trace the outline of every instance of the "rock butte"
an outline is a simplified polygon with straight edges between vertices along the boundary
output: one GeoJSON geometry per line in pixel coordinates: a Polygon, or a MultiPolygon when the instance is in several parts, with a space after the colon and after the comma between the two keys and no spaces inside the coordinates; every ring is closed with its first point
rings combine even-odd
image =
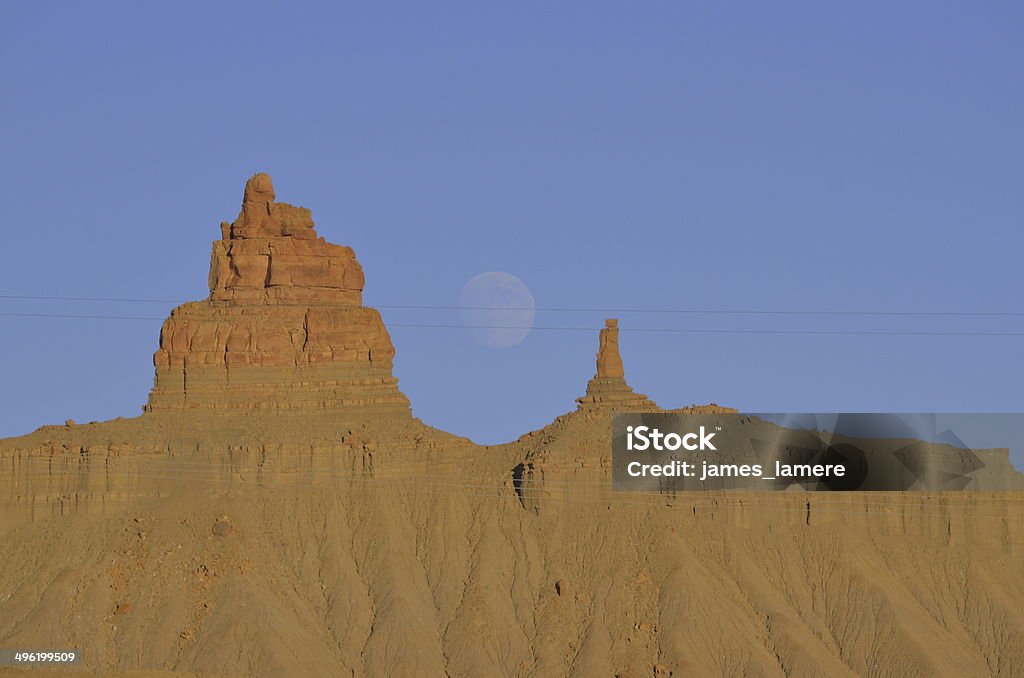
{"type": "Polygon", "coordinates": [[[159,350],[154,355],[156,378],[145,411],[179,410],[230,411],[248,410],[315,411],[342,410],[352,416],[411,417],[409,403],[392,375],[394,346],[377,310],[362,306],[364,274],[351,248],[329,243],[317,236],[309,209],[276,202],[271,177],[260,172],[246,182],[241,212],[234,223],[221,223],[222,238],[213,244],[209,279],[210,295],[206,301],[184,304],[174,309],[161,330],[159,350]]]}
{"type": "MultiPolygon", "coordinates": [[[[335,411],[352,418],[411,418],[410,404],[391,373],[395,349],[377,310],[361,305],[365,276],[351,248],[329,243],[317,236],[310,210],[278,202],[270,176],[259,172],[246,182],[240,215],[233,223],[221,222],[221,239],[213,242],[207,301],[186,303],[174,309],[162,328],[159,347],[154,356],[156,376],[145,412],[182,411],[221,413],[248,411],[307,413],[335,411]]],[[[579,410],[658,409],[653,401],[628,386],[619,349],[618,320],[609,318],[600,333],[596,372],[583,397],[577,399],[579,410]]],[[[732,411],[711,406],[716,411],[732,411]]]]}

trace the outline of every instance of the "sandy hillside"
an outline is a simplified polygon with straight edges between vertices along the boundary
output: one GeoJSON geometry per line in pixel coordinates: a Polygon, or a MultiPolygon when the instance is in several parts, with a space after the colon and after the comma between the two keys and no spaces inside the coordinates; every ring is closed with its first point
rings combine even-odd
{"type": "MultiPolygon", "coordinates": [[[[600,457],[587,460],[579,451],[601,447],[594,413],[577,413],[518,443],[485,449],[440,436],[393,449],[367,429],[357,443],[330,445],[251,444],[233,450],[212,446],[133,450],[93,444],[87,452],[29,446],[70,432],[56,428],[3,447],[3,554],[0,558],[0,646],[78,647],[91,670],[159,669],[242,675],[533,675],[823,675],[927,676],[1018,675],[1024,668],[1024,506],[1014,494],[685,494],[674,497],[613,493],[600,457]],[[513,480],[514,468],[531,457],[527,480],[513,480]]],[[[97,425],[94,436],[112,436],[118,425],[97,425]]]]}

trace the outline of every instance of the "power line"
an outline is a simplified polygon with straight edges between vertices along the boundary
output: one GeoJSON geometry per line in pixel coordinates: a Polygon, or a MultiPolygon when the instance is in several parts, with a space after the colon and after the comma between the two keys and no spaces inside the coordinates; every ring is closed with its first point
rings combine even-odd
{"type": "Polygon", "coordinates": [[[392,309],[459,310],[534,311],[551,312],[623,313],[714,315],[771,315],[794,316],[880,316],[930,317],[1024,317],[1024,312],[925,312],[891,311],[767,310],[743,309],[705,309],[623,308],[551,307],[510,307],[411,305],[376,305],[375,308],[392,309]]]}
{"type": "MultiPolygon", "coordinates": [[[[559,307],[516,307],[392,304],[376,304],[373,308],[400,310],[466,310],[564,312],[601,313],[678,314],[703,315],[771,315],[794,316],[880,316],[925,317],[1024,317],[1024,311],[894,311],[860,310],[782,309],[739,309],[693,308],[672,309],[666,308],[639,308],[559,307]]],[[[182,304],[189,300],[152,299],[26,295],[0,294],[0,299],[49,301],[182,304]]],[[[353,305],[338,305],[338,307],[358,307],[353,305]]]]}
{"type": "Polygon", "coordinates": [[[0,312],[0,316],[17,317],[56,318],[87,319],[120,320],[164,320],[164,317],[150,316],[124,316],[90,315],[59,314],[39,313],[18,313],[0,312]]]}
{"type": "MultiPolygon", "coordinates": [[[[790,330],[707,328],[627,328],[619,327],[620,331],[632,333],[671,333],[694,334],[770,334],[793,335],[851,335],[904,336],[974,336],[1015,337],[1024,336],[1024,332],[950,332],[928,331],[871,331],[849,330],[790,330]]],[[[533,326],[477,325],[406,324],[386,323],[386,327],[431,328],[492,329],[508,329],[554,331],[571,331],[594,332],[600,328],[594,327],[555,327],[533,326]]]]}
{"type": "MultiPolygon", "coordinates": [[[[643,328],[619,327],[620,331],[631,333],[719,334],[756,335],[802,335],[841,336],[845,335],[864,336],[922,336],[945,337],[1023,337],[1024,332],[948,331],[934,331],[836,330],[735,329],[727,328],[643,328]]],[[[398,323],[384,323],[389,328],[462,329],[481,329],[547,331],[596,332],[599,327],[483,325],[398,323]]],[[[0,312],[0,316],[12,317],[83,319],[116,320],[166,320],[162,316],[121,316],[21,313],[0,312]]]]}
{"type": "Polygon", "coordinates": [[[152,299],[107,298],[97,297],[82,297],[48,296],[20,295],[0,294],[0,299],[27,300],[45,300],[68,301],[107,302],[146,303],[173,303],[175,304],[186,303],[182,300],[152,299]]]}

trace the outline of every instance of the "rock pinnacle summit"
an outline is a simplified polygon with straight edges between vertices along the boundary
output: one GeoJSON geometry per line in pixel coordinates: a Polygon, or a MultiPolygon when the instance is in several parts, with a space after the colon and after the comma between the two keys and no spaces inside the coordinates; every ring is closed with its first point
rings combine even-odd
{"type": "Polygon", "coordinates": [[[606,319],[604,328],[600,330],[598,352],[596,356],[596,374],[588,383],[585,396],[577,399],[581,410],[605,408],[618,409],[656,409],[657,405],[645,395],[635,393],[626,381],[623,364],[619,349],[619,331],[617,319],[606,319]]]}

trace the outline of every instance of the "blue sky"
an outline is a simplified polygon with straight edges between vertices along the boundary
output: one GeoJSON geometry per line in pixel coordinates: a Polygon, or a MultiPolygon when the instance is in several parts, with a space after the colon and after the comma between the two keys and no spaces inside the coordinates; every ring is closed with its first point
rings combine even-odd
{"type": "MultiPolygon", "coordinates": [[[[311,207],[321,236],[354,247],[367,273],[366,302],[386,305],[454,305],[465,282],[482,271],[508,271],[526,282],[540,307],[931,311],[1021,311],[1024,121],[1024,9],[1016,3],[594,3],[174,3],[21,3],[6,3],[0,27],[0,221],[0,293],[194,300],[205,296],[210,243],[237,213],[244,180],[258,170],[272,173],[280,200],[311,207]]],[[[631,384],[666,406],[712,401],[755,411],[1024,411],[1024,337],[630,333],[630,328],[971,331],[1024,331],[1024,317],[770,316],[620,313],[624,359],[631,384]]],[[[466,330],[395,327],[396,375],[424,421],[487,443],[507,440],[571,409],[590,377],[602,313],[537,312],[537,326],[594,326],[595,332],[535,331],[515,348],[497,350],[475,344],[466,330]]],[[[0,436],[24,433],[42,424],[137,414],[150,385],[160,321],[0,317],[0,436]]],[[[165,316],[171,305],[0,300],[0,312],[165,316]]],[[[384,310],[389,323],[459,323],[458,312],[384,310]]]]}

